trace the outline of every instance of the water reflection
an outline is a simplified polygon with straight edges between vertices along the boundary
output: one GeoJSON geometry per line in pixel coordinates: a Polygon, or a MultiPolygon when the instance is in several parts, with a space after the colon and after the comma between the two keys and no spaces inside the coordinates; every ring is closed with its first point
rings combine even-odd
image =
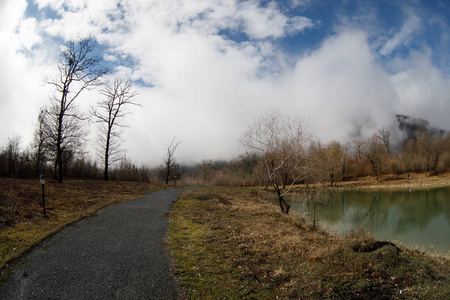
{"type": "MultiPolygon", "coordinates": [[[[376,192],[358,191],[331,192],[324,195],[326,204],[316,207],[316,219],[321,225],[329,230],[341,233],[363,227],[373,234],[377,239],[398,241],[413,248],[416,247],[420,250],[428,250],[428,252],[450,255],[450,187],[426,190],[408,191],[380,191],[376,192]]],[[[304,194],[297,194],[292,197],[292,210],[312,217],[313,209],[312,204],[305,202],[304,194]]]]}

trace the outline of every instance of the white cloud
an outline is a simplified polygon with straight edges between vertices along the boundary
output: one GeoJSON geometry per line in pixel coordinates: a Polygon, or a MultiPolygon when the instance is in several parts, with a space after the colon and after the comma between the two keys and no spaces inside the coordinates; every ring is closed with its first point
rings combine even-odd
{"type": "Polygon", "coordinates": [[[441,71],[434,66],[431,61],[431,50],[427,53],[413,52],[410,58],[411,67],[392,76],[392,81],[400,101],[396,109],[403,111],[403,114],[428,119],[434,126],[449,129],[448,113],[450,110],[450,78],[444,76],[441,71]]]}
{"type": "Polygon", "coordinates": [[[287,100],[283,107],[294,105],[291,109],[299,112],[305,119],[309,119],[311,130],[321,138],[327,141],[334,139],[341,141],[349,141],[354,137],[356,125],[360,126],[358,134],[365,136],[372,134],[376,129],[391,124],[385,124],[391,120],[394,113],[393,107],[396,100],[395,93],[388,79],[388,74],[374,63],[374,56],[368,44],[366,35],[359,31],[346,30],[326,40],[320,49],[299,60],[292,74],[288,74],[283,89],[286,93],[287,100]]]}
{"type": "Polygon", "coordinates": [[[287,25],[288,18],[282,14],[277,10],[276,3],[271,2],[265,7],[260,7],[258,1],[250,1],[246,2],[243,2],[238,13],[240,18],[242,18],[244,25],[243,31],[251,38],[258,39],[269,37],[279,38],[285,35],[284,27],[287,25]]]}
{"type": "Polygon", "coordinates": [[[296,17],[291,18],[291,20],[287,22],[286,30],[288,34],[294,34],[298,32],[300,32],[306,29],[307,28],[313,27],[313,22],[308,18],[300,16],[296,16],[296,17]]]}
{"type": "Polygon", "coordinates": [[[28,19],[24,18],[23,15],[26,8],[26,1],[16,1],[11,0],[0,2],[0,54],[0,89],[2,92],[0,99],[1,112],[0,117],[0,137],[5,138],[17,135],[21,136],[24,146],[28,144],[31,140],[31,134],[34,126],[33,121],[37,116],[36,112],[38,106],[42,104],[48,91],[49,90],[41,88],[44,77],[48,70],[43,64],[47,52],[39,50],[33,51],[33,46],[40,44],[42,40],[38,34],[36,20],[32,18],[28,19]]]}
{"type": "Polygon", "coordinates": [[[413,14],[411,14],[401,28],[400,31],[395,34],[388,40],[384,44],[378,52],[382,55],[388,55],[397,49],[402,46],[406,46],[409,44],[415,33],[421,29],[423,25],[421,18],[413,14]]]}

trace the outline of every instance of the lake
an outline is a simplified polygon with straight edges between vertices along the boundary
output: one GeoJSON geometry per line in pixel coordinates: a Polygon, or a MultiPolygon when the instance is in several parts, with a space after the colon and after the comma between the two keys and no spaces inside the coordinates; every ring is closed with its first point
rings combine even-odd
{"type": "MultiPolygon", "coordinates": [[[[395,241],[407,246],[412,249],[425,250],[429,253],[450,256],[450,187],[444,187],[425,190],[385,191],[358,191],[328,192],[322,197],[324,204],[316,206],[316,223],[331,232],[335,232],[340,234],[363,227],[377,239],[395,241]]],[[[286,198],[291,205],[291,211],[306,215],[308,219],[312,220],[313,214],[313,205],[305,201],[305,194],[295,193],[286,198]]]]}

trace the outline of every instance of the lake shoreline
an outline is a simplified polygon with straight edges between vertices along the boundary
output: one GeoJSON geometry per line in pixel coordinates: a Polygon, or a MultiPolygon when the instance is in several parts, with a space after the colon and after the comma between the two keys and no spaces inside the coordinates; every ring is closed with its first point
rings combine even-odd
{"type": "Polygon", "coordinates": [[[310,185],[317,188],[324,188],[348,190],[392,190],[423,189],[450,186],[450,173],[446,173],[428,176],[427,174],[419,173],[409,173],[411,174],[391,175],[387,175],[381,176],[381,180],[377,182],[374,177],[368,176],[352,181],[339,181],[336,186],[331,187],[330,183],[310,185]],[[408,179],[408,175],[412,176],[412,179],[408,179]]]}

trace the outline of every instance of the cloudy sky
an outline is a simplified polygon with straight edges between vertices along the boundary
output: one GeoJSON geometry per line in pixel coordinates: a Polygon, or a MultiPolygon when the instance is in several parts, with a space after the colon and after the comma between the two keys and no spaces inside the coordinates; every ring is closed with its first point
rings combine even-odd
{"type": "MultiPolygon", "coordinates": [[[[435,127],[450,129],[450,2],[446,0],[378,0],[286,0],[282,1],[180,0],[0,0],[0,146],[13,136],[21,136],[22,148],[30,145],[39,107],[44,105],[52,93],[51,87],[45,84],[45,79],[56,75],[58,55],[62,45],[67,41],[90,35],[98,42],[97,50],[113,75],[132,81],[142,108],[134,108],[124,135],[128,158],[137,163],[160,164],[165,149],[175,136],[181,142],[176,155],[180,162],[193,162],[205,159],[230,159],[242,152],[239,139],[243,132],[258,116],[271,109],[296,115],[308,121],[310,131],[324,142],[335,140],[346,142],[356,137],[367,137],[380,128],[390,126],[396,113],[428,119],[435,127]]],[[[78,101],[81,109],[96,103],[100,94],[91,90],[78,101]]],[[[91,141],[95,138],[95,126],[89,126],[91,141]]]]}

